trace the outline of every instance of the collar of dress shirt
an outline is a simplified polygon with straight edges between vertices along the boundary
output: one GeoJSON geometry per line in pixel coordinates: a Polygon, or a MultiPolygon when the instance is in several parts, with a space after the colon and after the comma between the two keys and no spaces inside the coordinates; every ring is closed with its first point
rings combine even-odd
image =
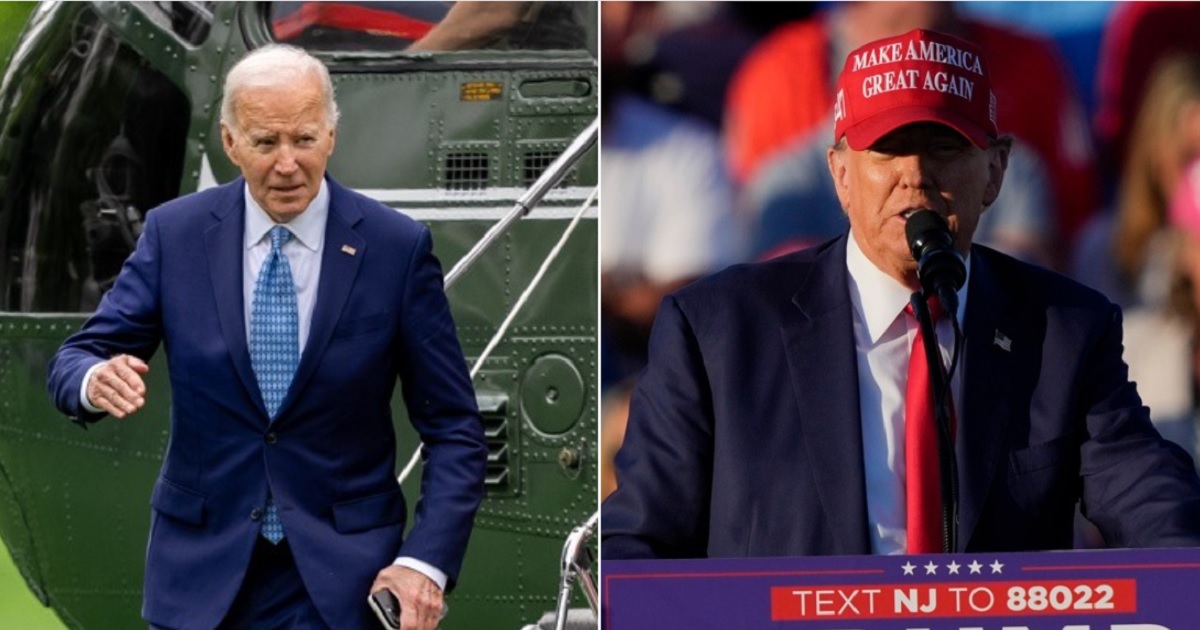
{"type": "MultiPolygon", "coordinates": [[[[872,343],[877,343],[909,301],[912,291],[908,288],[877,268],[866,256],[851,233],[847,238],[847,263],[851,298],[860,320],[865,323],[872,343]]],[[[958,292],[959,304],[956,316],[961,326],[966,307],[971,268],[971,260],[969,256],[965,260],[966,280],[958,292]]]]}
{"type": "MultiPolygon", "coordinates": [[[[302,246],[314,252],[319,251],[324,236],[329,208],[329,195],[327,183],[322,179],[319,191],[307,208],[286,225],[293,236],[302,246]]],[[[246,211],[245,236],[245,248],[249,249],[262,241],[276,224],[251,196],[248,185],[244,189],[244,200],[246,211]]]]}

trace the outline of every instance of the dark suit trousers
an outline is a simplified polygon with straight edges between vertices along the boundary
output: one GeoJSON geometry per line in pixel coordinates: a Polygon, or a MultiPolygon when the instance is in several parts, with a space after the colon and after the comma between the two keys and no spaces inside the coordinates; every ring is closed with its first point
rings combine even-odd
{"type": "MultiPolygon", "coordinates": [[[[255,546],[245,578],[231,607],[217,630],[329,630],[307,592],[286,539],[275,545],[260,537],[255,546]]],[[[151,630],[169,630],[152,624],[151,630]]]]}

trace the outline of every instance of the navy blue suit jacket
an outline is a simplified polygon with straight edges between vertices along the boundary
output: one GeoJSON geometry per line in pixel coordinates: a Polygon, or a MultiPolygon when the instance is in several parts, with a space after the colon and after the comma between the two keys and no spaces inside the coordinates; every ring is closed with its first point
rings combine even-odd
{"type": "Polygon", "coordinates": [[[147,556],[143,616],[152,623],[186,630],[215,628],[235,597],[259,533],[259,517],[270,491],[310,595],[330,627],[360,630],[376,623],[365,603],[374,575],[403,553],[445,570],[453,584],[461,565],[475,513],[483,494],[486,448],[472,387],[444,291],[428,228],[329,179],[330,207],[311,331],[293,381],[273,423],[269,421],[250,361],[244,319],[243,276],[244,180],[180,198],[149,212],[142,236],[113,287],[80,332],[68,339],[49,365],[49,385],[56,406],[68,415],[91,421],[100,418],[80,408],[80,384],[89,366],[122,352],[148,360],[161,341],[167,354],[172,397],[169,446],[151,498],[152,520],[147,556]],[[411,421],[425,444],[426,457],[415,526],[402,544],[406,506],[396,481],[395,440],[390,403],[398,375],[411,421]]]}
{"type": "MultiPolygon", "coordinates": [[[[618,489],[603,503],[603,557],[608,558],[782,556],[870,554],[852,304],[847,287],[846,236],[821,246],[765,263],[735,267],[692,284],[664,300],[652,333],[649,364],[634,391],[626,440],[617,457],[618,489]]],[[[1076,500],[1113,547],[1200,545],[1200,487],[1189,456],[1156,433],[1122,362],[1120,310],[1097,293],[1067,279],[975,245],[964,326],[963,396],[956,447],[960,480],[960,552],[1071,548],[1076,500]],[[1011,341],[1007,349],[996,343],[997,331],[1011,341]]]]}

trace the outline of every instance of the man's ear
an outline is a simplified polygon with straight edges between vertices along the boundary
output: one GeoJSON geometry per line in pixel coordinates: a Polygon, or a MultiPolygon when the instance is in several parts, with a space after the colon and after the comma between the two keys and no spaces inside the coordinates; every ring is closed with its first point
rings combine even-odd
{"type": "Polygon", "coordinates": [[[848,174],[848,168],[846,162],[846,151],[831,146],[827,151],[827,158],[829,170],[834,183],[836,192],[844,212],[848,210],[849,189],[848,174]]]}
{"type": "Polygon", "coordinates": [[[1010,135],[1002,138],[987,149],[988,161],[988,182],[985,188],[983,202],[985,208],[992,205],[1000,193],[1012,146],[1012,139],[1010,135]]]}

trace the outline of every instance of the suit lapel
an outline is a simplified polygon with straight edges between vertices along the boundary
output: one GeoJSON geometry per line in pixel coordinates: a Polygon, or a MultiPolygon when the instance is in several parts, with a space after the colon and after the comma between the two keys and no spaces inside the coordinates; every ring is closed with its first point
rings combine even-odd
{"type": "Polygon", "coordinates": [[[326,178],[330,191],[330,206],[321,258],[321,269],[309,335],[295,375],[277,415],[278,419],[284,417],[314,372],[327,346],[349,296],[367,247],[365,240],[352,227],[361,220],[362,215],[350,193],[331,179],[326,178]],[[354,250],[353,255],[342,249],[347,245],[354,250]]]}
{"type": "Polygon", "coordinates": [[[1030,341],[1021,337],[1018,318],[1009,299],[1001,289],[981,249],[977,247],[973,251],[972,266],[964,334],[966,338],[963,353],[963,417],[959,419],[959,435],[956,446],[960,478],[960,525],[958,551],[964,551],[976,526],[989,494],[1000,458],[1006,450],[1011,398],[1008,394],[1017,365],[1015,357],[1020,350],[1020,343],[1030,341]]]}
{"type": "Polygon", "coordinates": [[[244,316],[243,261],[244,225],[245,219],[243,194],[244,180],[239,178],[226,186],[226,192],[211,211],[217,221],[203,233],[209,273],[222,334],[236,370],[251,399],[256,403],[264,416],[266,412],[256,378],[253,371],[248,350],[244,316]]]}
{"type": "Polygon", "coordinates": [[[832,247],[819,254],[792,300],[798,311],[793,318],[785,318],[782,331],[799,421],[808,460],[828,523],[838,542],[837,554],[864,554],[870,551],[866,504],[861,425],[857,384],[858,380],[853,331],[853,307],[848,295],[845,236],[832,247]]]}

